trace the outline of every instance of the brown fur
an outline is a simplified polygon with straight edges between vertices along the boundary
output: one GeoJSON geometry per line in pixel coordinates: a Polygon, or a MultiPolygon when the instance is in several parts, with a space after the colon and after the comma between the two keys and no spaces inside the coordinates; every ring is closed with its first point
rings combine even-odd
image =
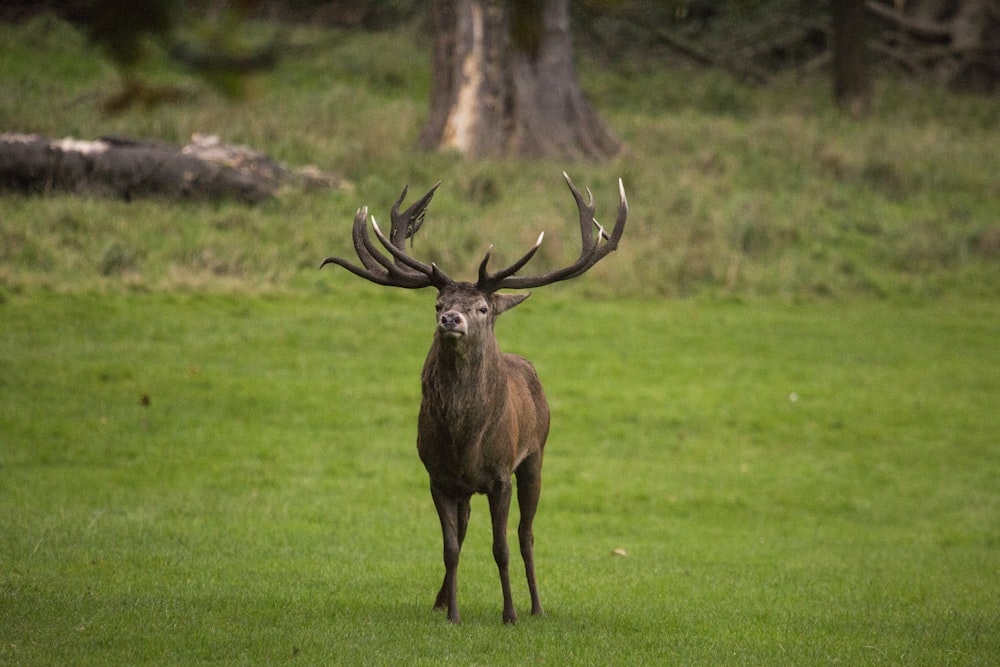
{"type": "Polygon", "coordinates": [[[508,569],[507,523],[512,492],[511,475],[516,475],[520,520],[518,531],[520,548],[527,575],[533,614],[542,614],[534,573],[532,524],[540,493],[543,450],[549,427],[549,412],[540,381],[531,363],[521,357],[500,352],[494,333],[494,322],[501,313],[521,302],[527,295],[488,294],[468,283],[456,283],[441,290],[438,297],[439,324],[422,373],[423,398],[418,423],[418,452],[430,476],[432,496],[439,514],[444,542],[445,576],[434,607],[446,609],[449,621],[460,622],[456,596],[456,578],[459,555],[469,520],[471,496],[477,492],[488,496],[493,528],[493,552],[499,570],[504,599],[503,622],[515,623],[517,618],[511,596],[508,569]],[[465,320],[465,333],[455,337],[440,325],[441,319],[456,314],[465,320]]]}

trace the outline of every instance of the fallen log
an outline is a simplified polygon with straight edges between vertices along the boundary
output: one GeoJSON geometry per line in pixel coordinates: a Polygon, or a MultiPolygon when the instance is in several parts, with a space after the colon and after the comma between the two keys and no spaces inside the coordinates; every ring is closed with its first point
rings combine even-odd
{"type": "Polygon", "coordinates": [[[195,135],[191,143],[183,147],[163,142],[110,137],[87,141],[69,138],[54,140],[38,135],[0,133],[0,190],[36,194],[59,191],[91,196],[129,200],[146,197],[201,200],[230,199],[248,203],[256,203],[274,196],[280,185],[290,180],[297,180],[313,187],[330,187],[339,184],[338,180],[313,168],[292,171],[261,153],[245,147],[224,144],[215,136],[195,135]]]}

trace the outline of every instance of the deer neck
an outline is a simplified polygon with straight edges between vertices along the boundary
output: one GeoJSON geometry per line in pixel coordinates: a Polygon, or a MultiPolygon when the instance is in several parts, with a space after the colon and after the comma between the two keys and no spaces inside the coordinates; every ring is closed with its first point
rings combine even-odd
{"type": "Polygon", "coordinates": [[[458,340],[436,335],[426,362],[423,377],[424,398],[436,408],[449,424],[460,425],[462,429],[476,428],[493,420],[506,402],[507,388],[505,363],[495,339],[491,336],[475,342],[463,338],[458,340]]]}

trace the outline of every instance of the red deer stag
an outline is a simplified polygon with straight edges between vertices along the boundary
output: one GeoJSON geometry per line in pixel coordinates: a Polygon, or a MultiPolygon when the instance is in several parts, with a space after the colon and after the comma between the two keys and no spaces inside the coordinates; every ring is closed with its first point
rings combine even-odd
{"type": "Polygon", "coordinates": [[[491,274],[487,269],[490,250],[480,264],[476,284],[452,280],[436,266],[413,258],[405,251],[405,242],[422,224],[426,208],[439,184],[401,214],[398,209],[406,194],[406,187],[391,210],[391,233],[386,237],[372,218],[375,234],[390,256],[383,254],[369,237],[366,206],[358,210],[353,227],[353,243],[362,266],[338,257],[325,258],[320,267],[332,262],[376,284],[413,289],[431,287],[437,288],[437,328],[422,373],[422,401],[418,419],[417,450],[430,478],[431,492],[443,532],[445,577],[433,607],[447,610],[447,620],[459,623],[456,588],[457,567],[470,516],[470,497],[476,493],[487,494],[492,521],[493,553],[500,575],[504,603],[502,621],[516,624],[517,617],[511,595],[508,568],[509,554],[506,535],[512,491],[511,475],[516,475],[520,519],[518,535],[530,593],[532,614],[542,614],[535,578],[532,524],[540,494],[543,451],[549,428],[549,411],[540,381],[532,365],[522,357],[500,352],[493,329],[497,316],[521,303],[530,294],[500,294],[498,290],[533,288],[580,276],[617,247],[625,226],[628,211],[624,188],[619,179],[620,204],[614,229],[609,234],[594,220],[594,199],[588,188],[589,203],[564,174],[579,211],[582,253],[570,266],[530,276],[514,275],[537,253],[543,234],[525,255],[508,267],[491,274]]]}

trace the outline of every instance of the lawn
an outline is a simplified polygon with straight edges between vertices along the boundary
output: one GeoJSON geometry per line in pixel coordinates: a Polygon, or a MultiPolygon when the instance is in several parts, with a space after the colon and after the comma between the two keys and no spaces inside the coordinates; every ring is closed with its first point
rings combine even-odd
{"type": "Polygon", "coordinates": [[[996,449],[995,398],[1000,392],[1000,369],[992,362],[1000,311],[994,303],[909,306],[585,300],[572,289],[552,288],[501,319],[498,332],[504,347],[532,357],[547,387],[554,419],[536,535],[544,618],[526,616],[527,593],[515,557],[515,601],[523,614],[518,628],[502,627],[485,500],[477,500],[460,571],[461,627],[452,627],[430,609],[442,570],[437,522],[414,444],[419,369],[429,334],[430,295],[360,287],[343,272],[325,296],[280,298],[220,295],[13,295],[0,308],[0,428],[3,434],[0,533],[0,660],[16,664],[231,663],[396,664],[990,664],[1000,653],[1000,458],[996,449]]]}

